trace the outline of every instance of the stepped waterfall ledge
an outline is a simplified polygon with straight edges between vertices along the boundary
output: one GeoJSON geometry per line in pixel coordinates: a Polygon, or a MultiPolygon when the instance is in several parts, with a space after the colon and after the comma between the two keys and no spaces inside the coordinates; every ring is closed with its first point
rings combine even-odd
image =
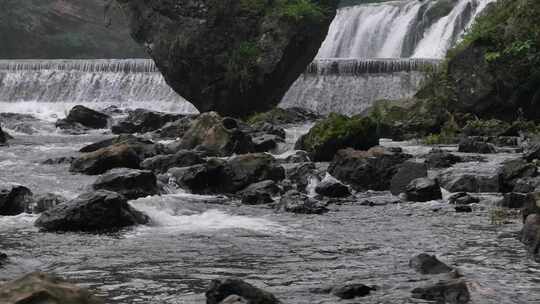
{"type": "Polygon", "coordinates": [[[325,115],[334,112],[350,115],[360,114],[372,105],[375,100],[392,100],[412,97],[422,85],[426,72],[437,70],[441,61],[436,59],[406,59],[319,59],[310,64],[305,72],[293,85],[281,102],[280,107],[304,107],[325,115]]]}
{"type": "Polygon", "coordinates": [[[280,103],[282,107],[301,106],[323,113],[336,112],[349,115],[360,114],[378,100],[409,98],[416,94],[422,85],[428,71],[435,69],[450,47],[459,41],[465,31],[493,0],[458,0],[454,1],[442,0],[427,1],[405,0],[363,4],[340,8],[318,53],[316,59],[292,86],[280,103]]]}
{"type": "Polygon", "coordinates": [[[85,104],[92,107],[103,108],[113,105],[121,107],[146,107],[158,110],[191,113],[197,113],[196,109],[171,89],[164,80],[151,59],[107,59],[105,60],[0,60],[0,104],[3,110],[9,112],[23,112],[42,115],[54,115],[61,116],[76,104],[85,104]]]}

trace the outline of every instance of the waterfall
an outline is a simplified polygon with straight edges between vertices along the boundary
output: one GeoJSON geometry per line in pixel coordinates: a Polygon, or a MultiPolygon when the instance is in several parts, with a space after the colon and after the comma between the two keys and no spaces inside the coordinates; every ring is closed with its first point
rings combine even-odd
{"type": "Polygon", "coordinates": [[[429,1],[408,0],[404,1],[393,1],[340,8],[330,28],[329,33],[316,57],[321,58],[396,58],[405,57],[442,58],[447,50],[459,39],[464,31],[472,22],[477,15],[484,10],[487,5],[495,0],[437,0],[429,1]]]}
{"type": "Polygon", "coordinates": [[[350,115],[362,113],[377,100],[390,99],[399,99],[412,97],[420,87],[427,71],[437,69],[441,61],[432,59],[321,59],[312,63],[305,72],[293,85],[282,100],[280,107],[302,107],[310,109],[322,114],[334,112],[350,115]]]}
{"type": "Polygon", "coordinates": [[[153,61],[145,59],[113,59],[109,60],[0,60],[0,107],[3,112],[13,112],[34,114],[40,116],[63,116],[66,111],[76,104],[82,104],[95,108],[104,108],[111,105],[130,108],[142,107],[156,110],[191,113],[196,112],[195,108],[172,90],[157,69],[153,61]]]}

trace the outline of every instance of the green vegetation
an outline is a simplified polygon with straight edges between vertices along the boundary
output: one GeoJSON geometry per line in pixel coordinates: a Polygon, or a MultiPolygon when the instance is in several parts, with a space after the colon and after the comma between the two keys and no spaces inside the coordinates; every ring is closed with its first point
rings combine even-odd
{"type": "MultiPolygon", "coordinates": [[[[257,60],[260,54],[260,51],[256,43],[252,42],[244,41],[239,44],[237,48],[232,50],[229,56],[229,60],[227,65],[227,69],[226,78],[230,81],[236,81],[240,80],[240,83],[246,86],[250,84],[246,82],[250,79],[256,65],[257,60]]],[[[239,88],[242,90],[248,89],[248,87],[239,88]]]]}

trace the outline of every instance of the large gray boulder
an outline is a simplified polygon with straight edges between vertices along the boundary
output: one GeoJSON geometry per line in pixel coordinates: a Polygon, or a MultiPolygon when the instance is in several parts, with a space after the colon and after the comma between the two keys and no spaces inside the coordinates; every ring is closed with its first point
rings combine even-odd
{"type": "Polygon", "coordinates": [[[79,231],[96,232],[114,230],[138,224],[145,224],[149,222],[148,216],[132,208],[127,202],[125,197],[117,193],[104,190],[96,191],[85,193],[74,199],[56,206],[51,209],[46,211],[36,220],[35,225],[44,231],[79,231]]]}
{"type": "Polygon", "coordinates": [[[96,180],[92,186],[96,190],[106,190],[116,192],[124,196],[128,199],[135,199],[159,194],[159,190],[156,176],[151,171],[143,170],[121,168],[112,170],[101,176],[96,180]]]}
{"type": "Polygon", "coordinates": [[[25,212],[31,212],[30,208],[32,203],[32,192],[27,188],[23,186],[19,185],[11,184],[5,185],[0,185],[0,215],[16,215],[25,212]]]}
{"type": "Polygon", "coordinates": [[[154,60],[168,83],[175,91],[188,100],[201,112],[216,111],[223,115],[242,116],[271,109],[279,103],[282,97],[316,55],[336,11],[339,0],[281,1],[165,0],[144,1],[138,0],[117,0],[129,15],[132,35],[136,41],[145,46],[149,54],[154,60]]]}

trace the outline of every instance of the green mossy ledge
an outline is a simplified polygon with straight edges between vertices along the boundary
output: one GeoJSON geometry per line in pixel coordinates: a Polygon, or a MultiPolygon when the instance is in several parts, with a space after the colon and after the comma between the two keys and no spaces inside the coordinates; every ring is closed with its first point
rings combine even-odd
{"type": "Polygon", "coordinates": [[[308,151],[312,161],[331,161],[338,150],[350,147],[359,150],[366,150],[379,144],[379,129],[376,121],[369,117],[362,117],[358,116],[348,117],[343,115],[332,113],[326,118],[316,123],[306,135],[302,136],[296,144],[296,149],[308,151]]]}
{"type": "Polygon", "coordinates": [[[215,111],[224,116],[245,117],[251,114],[269,110],[277,105],[288,89],[313,59],[326,35],[330,24],[335,15],[339,0],[157,0],[153,1],[135,0],[116,0],[129,15],[131,33],[135,40],[146,47],[148,53],[154,60],[168,83],[175,91],[188,100],[201,112],[215,111]]]}

